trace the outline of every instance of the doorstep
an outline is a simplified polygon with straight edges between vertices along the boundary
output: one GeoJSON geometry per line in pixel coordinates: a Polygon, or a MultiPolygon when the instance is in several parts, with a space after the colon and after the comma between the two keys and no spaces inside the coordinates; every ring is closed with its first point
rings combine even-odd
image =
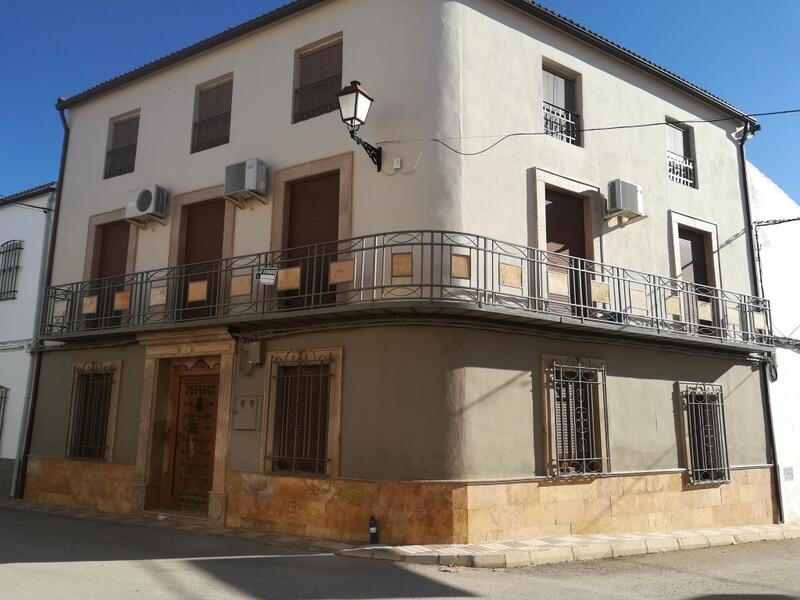
{"type": "Polygon", "coordinates": [[[800,538],[800,521],[799,523],[758,525],[648,533],[595,534],[555,537],[544,537],[531,540],[453,545],[369,546],[338,551],[341,556],[369,558],[419,564],[484,568],[510,568],[668,552],[752,542],[800,538]]]}

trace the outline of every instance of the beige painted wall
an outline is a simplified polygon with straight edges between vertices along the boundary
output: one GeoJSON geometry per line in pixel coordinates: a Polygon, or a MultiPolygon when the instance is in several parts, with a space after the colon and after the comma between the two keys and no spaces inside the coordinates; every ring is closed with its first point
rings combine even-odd
{"type": "MultiPolygon", "coordinates": [[[[342,346],[344,350],[343,369],[341,473],[344,477],[397,480],[428,479],[490,479],[544,475],[540,367],[543,353],[605,360],[608,372],[608,400],[612,469],[617,472],[671,469],[680,467],[676,431],[674,386],[676,380],[718,382],[724,385],[731,465],[766,464],[766,437],[758,374],[747,365],[700,354],[666,353],[637,348],[450,327],[395,326],[300,335],[268,341],[267,351],[342,346]]],[[[257,471],[263,433],[233,432],[230,465],[233,470],[257,471]]],[[[240,374],[237,386],[249,393],[263,384],[264,370],[256,370],[248,378],[240,374]]]]}
{"type": "Polygon", "coordinates": [[[119,347],[56,351],[46,352],[42,355],[42,370],[36,402],[34,424],[30,453],[34,456],[64,457],[68,431],[70,398],[74,365],[90,361],[121,361],[121,377],[119,385],[119,395],[113,453],[113,462],[130,463],[135,462],[140,398],[142,386],[144,355],[142,347],[138,343],[119,347]]]}
{"type": "MultiPolygon", "coordinates": [[[[81,279],[87,218],[92,214],[125,206],[132,189],[157,182],[174,195],[222,183],[225,165],[254,156],[261,157],[275,170],[355,149],[353,235],[408,228],[443,228],[484,234],[527,244],[532,200],[528,173],[538,167],[604,190],[611,179],[629,179],[643,186],[648,219],[621,229],[602,226],[600,201],[594,207],[597,256],[605,262],[673,276],[669,252],[669,209],[718,224],[723,287],[749,292],[736,151],[730,136],[734,125],[697,125],[694,130],[700,189],[691,189],[667,180],[664,127],[586,134],[584,147],[574,147],[549,137],[515,138],[480,156],[462,158],[431,142],[408,142],[385,144],[385,174],[378,175],[365,155],[348,139],[336,112],[291,125],[294,49],[341,31],[344,39],[343,81],[359,77],[377,99],[363,136],[370,141],[489,135],[523,131],[541,131],[541,70],[543,58],[580,73],[583,123],[587,127],[681,119],[720,117],[719,113],[663,83],[570,38],[495,0],[335,0],[75,108],[70,114],[71,135],[54,274],[57,283],[81,279]],[[228,72],[234,73],[231,143],[192,156],[189,152],[194,86],[228,72]],[[106,180],[101,177],[109,118],[136,108],[142,111],[135,173],[106,180]],[[405,159],[404,171],[392,176],[391,162],[394,157],[405,159]]],[[[234,254],[243,254],[268,249],[272,202],[264,206],[255,202],[236,214],[234,254]]],[[[167,264],[169,227],[156,226],[139,234],[137,271],[167,264]]],[[[492,140],[465,140],[463,150],[476,150],[492,140]]]]}

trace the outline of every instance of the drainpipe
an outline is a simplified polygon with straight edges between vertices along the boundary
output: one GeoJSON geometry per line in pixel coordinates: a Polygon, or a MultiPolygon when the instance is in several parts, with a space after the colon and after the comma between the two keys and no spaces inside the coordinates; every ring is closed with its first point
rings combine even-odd
{"type": "Polygon", "coordinates": [[[41,270],[36,308],[35,326],[31,342],[32,364],[29,374],[25,398],[22,428],[18,453],[13,480],[12,496],[21,500],[24,494],[24,488],[28,457],[30,450],[41,368],[41,352],[43,347],[41,336],[45,304],[44,299],[51,282],[56,237],[59,221],[59,216],[66,161],[70,130],[64,113],[65,107],[61,106],[62,97],[56,104],[63,130],[62,147],[54,205],[48,229],[45,233],[46,252],[43,251],[43,262],[41,270]]]}
{"type": "MultiPolygon", "coordinates": [[[[745,204],[746,229],[750,256],[751,289],[754,296],[761,297],[762,293],[760,258],[753,231],[754,227],[753,223],[745,147],[746,141],[761,129],[760,125],[746,122],[738,144],[742,185],[745,204]]],[[[764,361],[760,363],[759,372],[761,388],[765,403],[766,415],[769,424],[768,431],[769,444],[772,456],[773,470],[777,487],[777,500],[780,523],[784,522],[783,490],[774,431],[774,420],[772,410],[767,365],[764,361]]]]}

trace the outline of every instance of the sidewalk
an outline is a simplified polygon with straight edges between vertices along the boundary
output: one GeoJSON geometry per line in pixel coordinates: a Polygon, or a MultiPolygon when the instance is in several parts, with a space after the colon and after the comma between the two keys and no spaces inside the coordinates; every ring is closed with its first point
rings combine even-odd
{"type": "Polygon", "coordinates": [[[379,546],[342,550],[339,555],[387,560],[418,564],[488,568],[509,568],[658,553],[762,541],[800,538],[800,523],[778,525],[759,525],[713,529],[684,530],[658,533],[602,534],[539,538],[534,540],[456,545],[404,546],[379,546]]]}

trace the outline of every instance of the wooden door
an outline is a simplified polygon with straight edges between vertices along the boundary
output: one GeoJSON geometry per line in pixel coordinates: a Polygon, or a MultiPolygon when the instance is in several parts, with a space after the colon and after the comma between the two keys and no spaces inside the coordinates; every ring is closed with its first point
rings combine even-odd
{"type": "Polygon", "coordinates": [[[218,397],[219,375],[201,375],[199,376],[184,376],[180,378],[177,409],[171,502],[171,509],[195,512],[206,512],[208,507],[208,496],[213,480],[214,452],[218,397]]]}
{"type": "Polygon", "coordinates": [[[292,265],[301,267],[300,290],[286,294],[294,297],[288,301],[291,307],[306,307],[335,303],[335,294],[331,293],[334,289],[328,282],[330,263],[336,260],[336,244],[339,234],[339,171],[325,175],[304,180],[291,184],[288,205],[286,247],[291,249],[288,257],[292,265]]]}
{"type": "Polygon", "coordinates": [[[688,286],[685,302],[687,314],[687,320],[691,322],[698,322],[706,324],[712,322],[710,289],[711,279],[709,275],[708,255],[706,249],[706,234],[689,229],[679,228],[680,277],[682,281],[694,285],[688,286]]]}
{"type": "Polygon", "coordinates": [[[582,314],[581,306],[585,305],[588,297],[586,290],[588,279],[586,272],[586,259],[584,208],[584,202],[581,198],[555,192],[548,191],[545,199],[547,247],[548,252],[547,265],[548,296],[550,310],[557,313],[577,315],[582,314]]]}
{"type": "Polygon", "coordinates": [[[222,257],[225,211],[225,201],[221,199],[215,201],[193,205],[186,208],[183,247],[181,262],[183,266],[182,285],[183,292],[179,318],[184,319],[196,319],[214,316],[218,313],[220,302],[220,261],[222,257]]]}
{"type": "Polygon", "coordinates": [[[120,313],[114,310],[114,303],[115,293],[123,289],[123,280],[127,270],[130,224],[125,221],[118,221],[99,226],[97,233],[97,257],[95,261],[93,277],[98,280],[95,289],[92,293],[96,292],[97,298],[96,312],[89,316],[89,327],[103,327],[116,326],[120,324],[120,313]]]}

